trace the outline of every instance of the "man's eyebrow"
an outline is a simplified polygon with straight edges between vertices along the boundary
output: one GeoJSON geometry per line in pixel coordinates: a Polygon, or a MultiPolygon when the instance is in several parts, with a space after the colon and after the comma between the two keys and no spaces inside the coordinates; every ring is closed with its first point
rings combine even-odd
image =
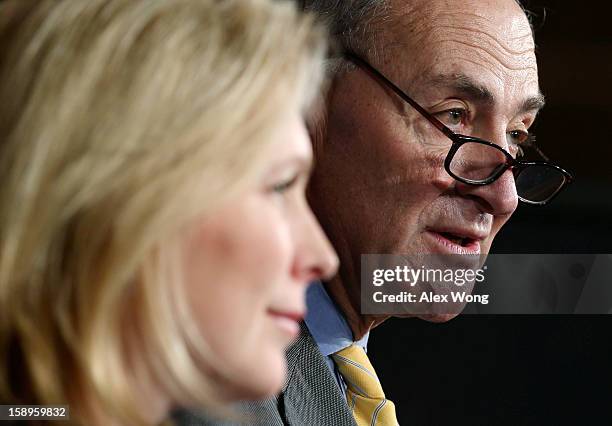
{"type": "Polygon", "coordinates": [[[437,87],[447,88],[459,92],[471,100],[490,105],[494,104],[495,97],[490,90],[484,86],[478,83],[469,77],[463,74],[439,74],[430,79],[426,84],[437,87]]]}
{"type": "Polygon", "coordinates": [[[520,109],[520,112],[526,112],[533,111],[537,112],[545,106],[545,97],[540,91],[537,95],[529,98],[524,101],[520,109]]]}
{"type": "MultiPolygon", "coordinates": [[[[493,105],[495,101],[495,97],[489,89],[475,81],[470,77],[463,74],[440,74],[428,80],[426,84],[434,86],[449,88],[459,92],[471,100],[488,105],[493,105]]],[[[527,98],[521,105],[518,112],[521,113],[533,111],[537,111],[544,107],[545,103],[545,96],[539,91],[537,95],[527,98]]]]}

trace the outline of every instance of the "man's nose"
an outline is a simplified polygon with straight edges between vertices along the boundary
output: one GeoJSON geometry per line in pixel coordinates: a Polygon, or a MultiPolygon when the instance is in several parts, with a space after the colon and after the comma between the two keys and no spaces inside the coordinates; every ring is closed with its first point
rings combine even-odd
{"type": "Polygon", "coordinates": [[[511,215],[516,209],[518,205],[518,197],[514,177],[511,170],[506,170],[496,181],[488,185],[481,185],[479,186],[466,184],[459,182],[456,183],[456,189],[459,194],[465,197],[469,197],[475,200],[483,212],[498,216],[511,215]]]}
{"type": "MultiPolygon", "coordinates": [[[[456,189],[459,194],[470,197],[477,201],[482,211],[497,216],[509,216],[515,211],[518,205],[518,198],[514,176],[511,169],[507,169],[499,178],[489,185],[471,185],[457,182],[456,189]]],[[[508,152],[508,146],[505,132],[499,131],[497,132],[491,132],[487,135],[483,135],[479,137],[494,136],[488,139],[508,152]]]]}

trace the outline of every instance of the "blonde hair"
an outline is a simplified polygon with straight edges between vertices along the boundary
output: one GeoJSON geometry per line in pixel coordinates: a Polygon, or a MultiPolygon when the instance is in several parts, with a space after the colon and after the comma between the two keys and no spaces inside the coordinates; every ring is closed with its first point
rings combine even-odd
{"type": "Polygon", "coordinates": [[[92,415],[92,407],[74,395],[89,394],[97,407],[117,421],[128,424],[143,424],[129,380],[133,365],[125,358],[128,344],[139,344],[139,365],[146,365],[147,378],[181,403],[216,405],[210,374],[201,371],[201,356],[222,375],[224,370],[200,339],[175,280],[180,280],[177,234],[193,218],[207,212],[245,185],[260,169],[261,159],[282,111],[295,104],[306,108],[320,84],[325,36],[309,15],[299,15],[291,3],[268,0],[11,0],[0,3],[0,248],[0,398],[4,403],[67,404],[82,422],[92,415]]]}

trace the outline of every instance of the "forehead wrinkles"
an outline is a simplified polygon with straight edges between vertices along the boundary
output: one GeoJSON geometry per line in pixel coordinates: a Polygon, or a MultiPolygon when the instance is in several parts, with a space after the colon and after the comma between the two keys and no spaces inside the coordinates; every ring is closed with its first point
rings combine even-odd
{"type": "Polygon", "coordinates": [[[433,1],[425,2],[416,2],[396,9],[392,20],[393,25],[387,27],[387,47],[396,52],[403,52],[413,65],[421,64],[420,72],[441,60],[458,59],[473,62],[477,65],[484,66],[501,78],[504,71],[532,70],[537,74],[537,66],[535,56],[535,46],[529,24],[522,11],[518,9],[509,13],[497,13],[484,10],[476,12],[459,8],[440,7],[440,2],[433,1]],[[418,52],[413,57],[412,52],[418,52]]]}
{"type": "MultiPolygon", "coordinates": [[[[473,22],[469,25],[454,18],[458,16],[451,14],[443,14],[430,33],[427,45],[434,46],[438,43],[442,48],[449,44],[461,44],[478,52],[480,57],[489,62],[498,62],[504,67],[510,70],[517,70],[535,68],[535,62],[534,45],[530,29],[523,28],[519,25],[510,25],[510,28],[494,28],[491,22],[477,15],[473,15],[473,22]]],[[[452,46],[447,46],[449,50],[454,50],[452,46]]],[[[465,18],[466,14],[460,17],[465,18]]]]}

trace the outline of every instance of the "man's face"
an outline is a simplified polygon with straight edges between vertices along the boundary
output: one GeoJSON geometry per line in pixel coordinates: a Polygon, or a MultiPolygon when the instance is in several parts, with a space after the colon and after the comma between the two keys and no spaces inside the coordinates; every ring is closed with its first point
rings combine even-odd
{"type": "MultiPolygon", "coordinates": [[[[419,253],[488,253],[494,237],[516,209],[518,201],[512,171],[508,171],[489,186],[471,186],[457,182],[444,171],[443,163],[451,142],[414,110],[362,69],[356,68],[337,77],[330,95],[326,139],[316,146],[316,167],[311,183],[310,199],[314,209],[339,253],[341,261],[341,277],[345,287],[353,287],[358,295],[360,255],[366,253],[412,254],[419,253]]],[[[498,144],[510,152],[515,152],[515,143],[534,121],[540,96],[532,33],[525,15],[513,0],[467,1],[463,0],[405,1],[391,1],[392,18],[379,32],[383,39],[382,60],[366,57],[372,64],[420,104],[455,132],[479,137],[498,144]]]]}

